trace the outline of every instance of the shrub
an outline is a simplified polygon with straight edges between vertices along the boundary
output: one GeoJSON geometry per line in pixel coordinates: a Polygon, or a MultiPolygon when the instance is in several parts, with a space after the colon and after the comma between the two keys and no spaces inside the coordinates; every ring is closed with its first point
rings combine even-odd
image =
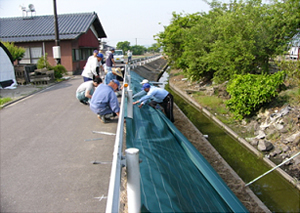
{"type": "Polygon", "coordinates": [[[37,62],[37,68],[40,69],[47,68],[49,70],[53,69],[52,68],[52,67],[48,61],[47,60],[47,53],[43,56],[41,56],[37,62]]]}
{"type": "Polygon", "coordinates": [[[251,114],[256,111],[264,104],[269,103],[272,99],[278,95],[279,91],[279,87],[283,84],[285,72],[278,72],[272,75],[256,75],[252,74],[240,75],[235,75],[233,79],[229,83],[227,87],[227,91],[230,95],[231,99],[225,102],[230,111],[234,114],[237,119],[241,119],[246,116],[251,114]]]}
{"type": "Polygon", "coordinates": [[[287,83],[288,85],[292,85],[299,86],[300,82],[300,61],[284,60],[285,61],[278,62],[277,65],[281,71],[282,70],[286,72],[285,73],[287,74],[287,83]]]}
{"type": "Polygon", "coordinates": [[[67,73],[67,70],[66,69],[63,65],[59,64],[51,68],[55,71],[54,72],[55,78],[58,79],[63,77],[64,76],[62,75],[67,73]]]}

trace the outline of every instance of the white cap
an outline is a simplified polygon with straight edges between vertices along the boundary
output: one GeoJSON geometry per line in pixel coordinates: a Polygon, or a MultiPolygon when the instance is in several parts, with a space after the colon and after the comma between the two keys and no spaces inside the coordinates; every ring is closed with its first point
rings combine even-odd
{"type": "Polygon", "coordinates": [[[139,83],[142,84],[148,83],[150,82],[146,79],[145,79],[141,82],[139,83]]]}

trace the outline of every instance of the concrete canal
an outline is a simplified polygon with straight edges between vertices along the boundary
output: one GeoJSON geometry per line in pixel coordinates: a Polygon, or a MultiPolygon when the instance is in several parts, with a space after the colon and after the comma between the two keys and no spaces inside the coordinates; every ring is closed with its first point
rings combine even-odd
{"type": "MultiPolygon", "coordinates": [[[[174,101],[195,126],[205,135],[208,135],[208,140],[226,161],[242,179],[246,183],[247,183],[269,170],[269,166],[234,138],[226,132],[219,126],[187,102],[173,91],[170,92],[174,95],[174,101]]],[[[249,186],[252,190],[272,212],[300,212],[300,204],[299,202],[300,198],[298,189],[281,176],[278,172],[275,171],[255,182],[249,186]]]]}

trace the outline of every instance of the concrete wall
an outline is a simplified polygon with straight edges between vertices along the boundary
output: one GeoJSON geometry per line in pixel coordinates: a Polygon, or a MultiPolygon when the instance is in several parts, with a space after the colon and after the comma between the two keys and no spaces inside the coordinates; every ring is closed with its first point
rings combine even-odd
{"type": "Polygon", "coordinates": [[[166,60],[162,57],[158,59],[145,64],[140,66],[134,67],[132,70],[144,78],[149,80],[150,81],[158,81],[159,78],[168,65],[166,60]]]}

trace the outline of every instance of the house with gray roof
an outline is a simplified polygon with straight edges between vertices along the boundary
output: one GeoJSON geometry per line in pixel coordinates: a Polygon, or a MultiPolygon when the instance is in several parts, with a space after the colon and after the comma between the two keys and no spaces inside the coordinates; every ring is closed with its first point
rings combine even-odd
{"type": "MultiPolygon", "coordinates": [[[[99,49],[99,40],[107,37],[96,12],[91,13],[61,14],[57,16],[61,54],[61,64],[70,72],[82,71],[87,59],[95,49],[99,49]]],[[[46,15],[42,16],[31,16],[7,18],[0,18],[0,41],[12,42],[19,47],[24,47],[26,50],[25,55],[19,63],[22,64],[36,64],[39,58],[47,53],[48,61],[52,66],[56,65],[56,61],[53,57],[52,47],[55,46],[55,36],[54,15],[46,15]]]]}

